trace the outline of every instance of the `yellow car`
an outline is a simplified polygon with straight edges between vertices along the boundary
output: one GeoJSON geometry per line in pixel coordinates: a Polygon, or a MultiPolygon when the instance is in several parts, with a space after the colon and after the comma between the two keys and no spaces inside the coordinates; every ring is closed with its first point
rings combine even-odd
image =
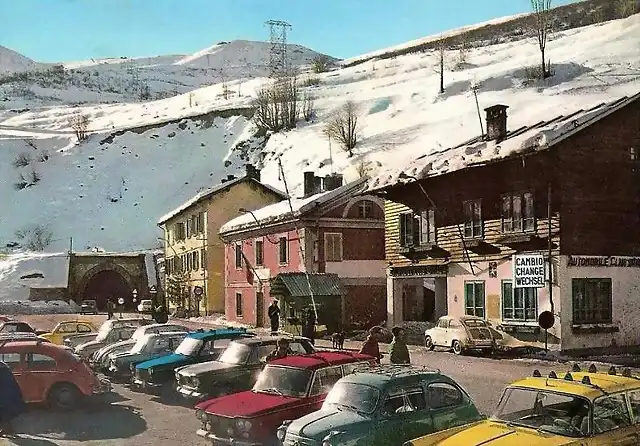
{"type": "Polygon", "coordinates": [[[593,364],[585,373],[576,364],[572,371],[565,374],[552,372],[547,376],[542,376],[537,369],[532,376],[512,383],[504,392],[494,415],[487,420],[455,428],[418,438],[406,443],[405,446],[475,446],[479,445],[496,446],[561,446],[640,445],[640,377],[633,376],[628,368],[617,374],[615,367],[600,373],[593,364]]]}
{"type": "Polygon", "coordinates": [[[96,328],[91,322],[85,321],[63,321],[56,325],[56,326],[51,332],[40,335],[42,337],[48,340],[52,343],[60,345],[64,344],[64,338],[75,335],[91,333],[96,332],[96,328]]]}

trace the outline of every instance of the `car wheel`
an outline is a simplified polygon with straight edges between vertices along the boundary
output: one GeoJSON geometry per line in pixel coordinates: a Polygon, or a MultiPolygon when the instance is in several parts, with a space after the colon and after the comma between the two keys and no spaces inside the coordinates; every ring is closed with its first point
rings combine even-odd
{"type": "Polygon", "coordinates": [[[455,355],[461,355],[463,352],[462,345],[458,340],[454,340],[452,343],[452,349],[455,355]]]}
{"type": "Polygon", "coordinates": [[[434,349],[434,345],[431,336],[427,336],[429,335],[425,336],[425,346],[429,351],[433,351],[434,349]]]}
{"type": "Polygon", "coordinates": [[[60,384],[53,387],[50,391],[47,400],[50,406],[55,409],[66,410],[72,410],[77,406],[80,398],[80,393],[75,385],[69,384],[60,384]]]}

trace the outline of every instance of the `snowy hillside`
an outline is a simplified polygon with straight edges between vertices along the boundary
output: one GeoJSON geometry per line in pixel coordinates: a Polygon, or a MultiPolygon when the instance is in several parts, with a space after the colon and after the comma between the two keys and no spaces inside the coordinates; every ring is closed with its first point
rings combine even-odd
{"type": "MultiPolygon", "coordinates": [[[[297,192],[301,187],[303,171],[310,169],[321,175],[340,170],[351,180],[364,169],[375,175],[391,172],[406,161],[457,144],[480,133],[471,86],[476,84],[481,109],[500,102],[509,106],[509,129],[640,91],[640,47],[636,44],[640,29],[640,14],[629,18],[555,34],[546,49],[555,75],[543,82],[531,77],[540,55],[532,39],[471,49],[461,59],[459,51],[446,52],[445,93],[439,95],[438,54],[428,52],[375,61],[316,75],[304,90],[315,97],[316,116],[309,124],[302,121],[294,131],[272,134],[260,156],[260,138],[253,138],[257,127],[243,116],[254,92],[266,79],[228,83],[229,92],[225,97],[221,83],[169,99],[140,103],[48,108],[21,113],[0,112],[0,195],[4,198],[0,215],[0,246],[22,244],[32,236],[34,225],[46,225],[53,240],[47,251],[64,251],[71,235],[78,250],[96,246],[111,250],[132,250],[156,247],[157,239],[156,219],[203,188],[215,185],[226,175],[238,173],[245,161],[264,159],[263,180],[282,190],[283,182],[278,178],[276,156],[281,156],[290,190],[297,192]],[[331,146],[322,132],[326,121],[347,100],[353,100],[358,109],[360,139],[352,158],[333,140],[331,146]],[[78,111],[89,117],[90,138],[77,145],[68,118],[78,111]],[[206,113],[227,110],[218,117],[206,113]]],[[[191,61],[201,63],[203,57],[195,55],[191,61]]]]}
{"type": "MultiPolygon", "coordinates": [[[[94,103],[112,103],[126,101],[145,101],[173,96],[198,88],[231,80],[247,80],[268,76],[268,67],[270,43],[262,42],[238,40],[227,42],[222,42],[191,55],[181,55],[133,58],[114,58],[56,64],[40,65],[12,51],[0,48],[0,110],[14,108],[29,108],[46,105],[94,103]],[[9,74],[3,72],[3,56],[7,58],[6,67],[9,74]]],[[[288,51],[291,65],[304,71],[319,53],[299,45],[289,44],[288,51]]]]}

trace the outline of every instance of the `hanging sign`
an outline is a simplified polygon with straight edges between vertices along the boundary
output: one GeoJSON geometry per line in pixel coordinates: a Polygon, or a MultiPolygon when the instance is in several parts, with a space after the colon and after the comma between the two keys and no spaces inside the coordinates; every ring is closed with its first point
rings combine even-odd
{"type": "Polygon", "coordinates": [[[543,288],[545,285],[545,262],[543,254],[529,254],[527,255],[514,255],[512,263],[513,265],[513,284],[514,288],[543,288]]]}

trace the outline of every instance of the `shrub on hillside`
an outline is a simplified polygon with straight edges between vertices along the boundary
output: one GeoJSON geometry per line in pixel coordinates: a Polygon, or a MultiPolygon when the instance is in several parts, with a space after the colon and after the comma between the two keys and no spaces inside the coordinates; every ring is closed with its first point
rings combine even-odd
{"type": "Polygon", "coordinates": [[[307,87],[315,86],[319,86],[321,82],[319,77],[315,76],[308,76],[304,81],[303,85],[307,87]]]}
{"type": "Polygon", "coordinates": [[[87,131],[90,121],[88,115],[84,114],[77,113],[69,119],[69,123],[70,127],[74,130],[76,136],[79,142],[84,141],[87,137],[87,131]]]}
{"type": "Polygon", "coordinates": [[[20,174],[18,181],[15,183],[14,184],[14,189],[17,190],[21,190],[27,187],[28,185],[28,181],[27,183],[26,179],[23,174],[20,174]]]}
{"type": "Polygon", "coordinates": [[[285,129],[292,129],[296,127],[300,112],[300,96],[296,76],[279,79],[272,86],[263,88],[257,92],[256,98],[253,101],[253,106],[255,110],[254,119],[259,128],[275,132],[285,129]]]}
{"type": "Polygon", "coordinates": [[[325,126],[324,133],[328,136],[338,141],[345,151],[347,151],[349,157],[353,156],[353,151],[358,141],[358,113],[356,105],[351,101],[347,101],[329,120],[325,126]]]}
{"type": "Polygon", "coordinates": [[[29,154],[25,152],[22,152],[15,157],[12,164],[16,168],[24,167],[28,166],[31,162],[31,158],[29,154]]]}
{"type": "Polygon", "coordinates": [[[331,65],[331,61],[329,57],[325,55],[317,55],[312,61],[312,65],[314,73],[322,73],[328,71],[331,65]]]}
{"type": "Polygon", "coordinates": [[[315,115],[315,98],[307,93],[303,94],[302,107],[302,113],[303,117],[306,122],[310,122],[315,115]]]}

